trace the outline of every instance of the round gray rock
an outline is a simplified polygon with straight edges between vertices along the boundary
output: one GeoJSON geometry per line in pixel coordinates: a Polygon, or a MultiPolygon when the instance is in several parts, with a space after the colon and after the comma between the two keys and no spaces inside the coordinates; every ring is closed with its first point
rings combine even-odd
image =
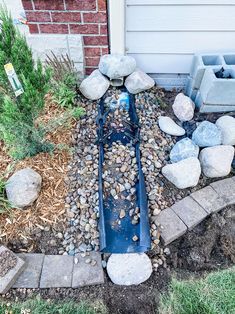
{"type": "Polygon", "coordinates": [[[41,188],[42,179],[40,175],[31,168],[27,168],[20,170],[13,174],[8,180],[6,185],[6,189],[7,197],[10,203],[14,206],[18,208],[24,208],[33,204],[34,201],[38,198],[41,188]]]}
{"type": "Polygon", "coordinates": [[[174,112],[174,113],[179,120],[183,122],[186,121],[190,121],[192,118],[193,120],[195,105],[191,99],[187,96],[186,97],[183,93],[179,93],[176,97],[174,103],[172,107],[174,112]]]}
{"type": "Polygon", "coordinates": [[[171,135],[176,136],[181,136],[185,134],[185,130],[173,121],[170,117],[160,116],[158,121],[160,129],[164,132],[171,135]]]}
{"type": "Polygon", "coordinates": [[[91,100],[97,100],[101,98],[105,93],[109,87],[110,86],[110,82],[109,81],[106,77],[101,74],[99,70],[94,70],[87,78],[83,80],[79,88],[82,94],[87,98],[91,100]]]}
{"type": "Polygon", "coordinates": [[[118,54],[108,54],[103,56],[102,56],[100,60],[99,67],[100,72],[107,76],[111,79],[118,79],[118,78],[127,76],[134,72],[136,68],[136,62],[134,58],[130,56],[126,56],[118,54]]]}
{"type": "Polygon", "coordinates": [[[221,146],[217,146],[205,148],[200,152],[200,156],[199,157],[204,175],[210,178],[221,177],[226,176],[230,173],[231,169],[232,162],[234,157],[234,150],[233,146],[227,145],[219,145],[221,146]]]}
{"type": "Polygon", "coordinates": [[[222,134],[222,144],[225,145],[235,145],[235,118],[234,118],[230,116],[221,116],[216,122],[216,126],[221,130],[222,134]]]}
{"type": "Polygon", "coordinates": [[[140,284],[147,280],[152,274],[152,265],[150,260],[148,256],[144,253],[134,253],[132,254],[112,254],[109,259],[107,265],[107,271],[110,278],[114,284],[121,285],[125,285],[127,286],[140,284]]]}
{"type": "Polygon", "coordinates": [[[150,76],[143,72],[139,70],[138,70],[136,71],[135,71],[127,77],[125,81],[125,85],[128,91],[133,94],[136,94],[149,89],[153,87],[155,84],[155,82],[150,76]]]}
{"type": "Polygon", "coordinates": [[[191,157],[180,161],[176,163],[170,164],[167,165],[162,168],[162,174],[173,184],[178,188],[181,189],[197,186],[200,176],[201,172],[201,168],[200,163],[198,159],[194,157],[191,157]]]}
{"type": "Polygon", "coordinates": [[[222,133],[220,129],[214,124],[208,121],[204,121],[199,124],[199,125],[195,131],[193,132],[192,137],[193,142],[196,144],[200,147],[207,147],[219,145],[222,143],[222,133]]]}
{"type": "Polygon", "coordinates": [[[172,163],[174,163],[191,157],[195,157],[197,158],[199,154],[199,148],[192,140],[188,138],[184,138],[176,143],[173,147],[170,153],[170,159],[172,163]]]}

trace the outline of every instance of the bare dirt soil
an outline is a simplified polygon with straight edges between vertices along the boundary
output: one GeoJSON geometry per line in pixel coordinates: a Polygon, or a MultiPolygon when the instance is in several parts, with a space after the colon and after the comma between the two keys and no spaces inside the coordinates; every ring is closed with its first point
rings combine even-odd
{"type": "Polygon", "coordinates": [[[207,272],[229,267],[235,263],[235,206],[230,206],[221,212],[213,215],[196,227],[193,231],[189,232],[180,239],[174,242],[169,246],[171,253],[168,259],[168,269],[161,268],[156,272],[154,272],[148,281],[138,286],[125,287],[114,285],[106,276],[104,285],[87,287],[78,289],[51,289],[37,290],[23,289],[11,290],[5,298],[13,300],[17,299],[22,300],[38,295],[45,299],[58,300],[70,300],[79,301],[84,300],[93,302],[97,300],[102,302],[107,306],[109,313],[122,314],[156,314],[161,294],[167,291],[168,284],[173,276],[183,279],[194,276],[198,277],[203,275],[207,272]]]}

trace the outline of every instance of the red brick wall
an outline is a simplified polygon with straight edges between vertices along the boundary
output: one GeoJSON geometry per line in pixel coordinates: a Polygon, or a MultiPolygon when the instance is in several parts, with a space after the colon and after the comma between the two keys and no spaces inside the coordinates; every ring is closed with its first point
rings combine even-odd
{"type": "Polygon", "coordinates": [[[101,55],[108,53],[108,36],[107,17],[106,0],[22,0],[23,5],[26,13],[29,27],[31,33],[77,34],[81,34],[83,38],[85,58],[85,70],[86,74],[90,74],[97,66],[101,55]]]}

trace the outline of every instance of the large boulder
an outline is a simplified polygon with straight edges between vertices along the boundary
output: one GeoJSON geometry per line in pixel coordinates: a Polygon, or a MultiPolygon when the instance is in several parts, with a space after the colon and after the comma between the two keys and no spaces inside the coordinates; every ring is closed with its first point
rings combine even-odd
{"type": "Polygon", "coordinates": [[[176,97],[174,103],[172,107],[174,112],[174,113],[179,120],[183,122],[185,121],[189,121],[192,119],[193,119],[195,107],[195,105],[191,99],[187,96],[186,97],[183,93],[179,93],[176,97]]]}
{"type": "Polygon", "coordinates": [[[221,177],[226,176],[230,173],[231,169],[232,162],[234,157],[234,150],[233,146],[225,145],[219,145],[221,146],[217,146],[205,148],[201,151],[199,157],[204,175],[210,178],[221,177]]]}
{"type": "Polygon", "coordinates": [[[176,143],[173,147],[170,153],[170,159],[172,163],[174,163],[188,158],[193,157],[197,158],[199,154],[199,148],[192,140],[188,138],[184,138],[176,143]]]}
{"type": "Polygon", "coordinates": [[[19,208],[24,208],[32,205],[34,201],[38,198],[41,188],[42,180],[41,176],[31,168],[26,168],[21,170],[20,170],[13,174],[8,180],[6,185],[6,189],[7,197],[12,206],[19,208]]]}
{"type": "Polygon", "coordinates": [[[216,122],[216,126],[221,130],[222,134],[222,144],[225,145],[235,145],[235,118],[234,118],[230,116],[221,116],[216,122]]]}
{"type": "Polygon", "coordinates": [[[88,77],[83,80],[80,86],[80,90],[83,95],[87,98],[91,100],[97,100],[101,98],[109,88],[110,84],[109,80],[104,76],[101,74],[99,70],[94,70],[88,77]]]}
{"type": "Polygon", "coordinates": [[[170,164],[167,165],[162,168],[162,174],[173,184],[179,189],[183,189],[196,186],[198,183],[200,176],[201,172],[201,168],[200,163],[198,159],[194,157],[191,157],[180,161],[176,163],[170,164]]]}
{"type": "Polygon", "coordinates": [[[185,130],[173,121],[170,117],[160,116],[158,121],[160,129],[164,132],[171,135],[176,136],[183,136],[185,134],[185,130]]]}
{"type": "Polygon", "coordinates": [[[136,68],[136,62],[134,58],[130,56],[126,56],[118,54],[108,54],[103,56],[102,56],[100,60],[99,67],[100,72],[107,76],[111,79],[116,79],[118,78],[127,76],[134,72],[136,68]]]}
{"type": "Polygon", "coordinates": [[[136,94],[148,89],[152,88],[155,84],[155,82],[150,76],[143,72],[139,70],[135,71],[127,77],[124,84],[129,92],[133,94],[136,94]]]}
{"type": "Polygon", "coordinates": [[[151,261],[148,256],[144,253],[134,253],[130,254],[112,254],[109,259],[107,265],[107,271],[110,278],[113,283],[119,285],[125,285],[127,286],[140,284],[145,281],[151,276],[152,272],[152,266],[151,261]]]}
{"type": "Polygon", "coordinates": [[[214,124],[208,121],[202,121],[192,135],[192,139],[196,145],[197,144],[200,147],[207,147],[219,145],[222,143],[222,133],[220,129],[214,124]]]}

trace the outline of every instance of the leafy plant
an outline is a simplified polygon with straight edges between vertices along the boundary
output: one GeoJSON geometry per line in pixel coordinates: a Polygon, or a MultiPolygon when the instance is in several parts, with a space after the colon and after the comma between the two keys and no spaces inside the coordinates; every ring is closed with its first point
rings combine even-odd
{"type": "Polygon", "coordinates": [[[77,90],[78,78],[79,76],[76,70],[73,62],[68,55],[64,56],[58,57],[52,52],[52,57],[48,56],[46,62],[48,66],[52,72],[52,86],[51,91],[53,99],[57,104],[63,107],[70,108],[75,104],[77,94],[77,90]]]}
{"type": "Polygon", "coordinates": [[[11,208],[9,203],[6,197],[5,192],[6,183],[4,179],[2,178],[0,178],[0,214],[2,214],[10,211],[10,207],[11,208]]]}

